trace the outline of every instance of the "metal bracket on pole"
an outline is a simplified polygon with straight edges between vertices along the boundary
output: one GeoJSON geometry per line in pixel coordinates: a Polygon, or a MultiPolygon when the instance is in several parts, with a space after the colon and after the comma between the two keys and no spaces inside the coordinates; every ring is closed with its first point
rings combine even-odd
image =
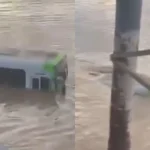
{"type": "Polygon", "coordinates": [[[124,58],[135,57],[141,56],[150,55],[150,49],[145,50],[133,52],[129,52],[119,53],[115,53],[110,55],[111,61],[116,64],[117,68],[118,67],[129,74],[129,75],[142,85],[149,90],[150,90],[150,81],[149,83],[142,78],[138,73],[134,72],[131,70],[125,65],[119,61],[120,58],[124,58]]]}

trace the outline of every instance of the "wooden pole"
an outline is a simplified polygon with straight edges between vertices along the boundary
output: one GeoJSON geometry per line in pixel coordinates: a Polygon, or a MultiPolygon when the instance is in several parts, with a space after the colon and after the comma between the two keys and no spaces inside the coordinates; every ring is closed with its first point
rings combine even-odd
{"type": "MultiPolygon", "coordinates": [[[[129,75],[129,74],[124,71],[117,66],[114,61],[114,63],[113,78],[111,99],[110,124],[110,129],[108,146],[108,150],[130,150],[131,146],[130,139],[129,125],[130,115],[131,105],[133,93],[133,80],[129,75]]],[[[139,40],[140,28],[141,10],[142,6],[142,0],[116,0],[116,25],[115,30],[114,49],[114,53],[118,53],[131,52],[138,51],[139,40]]],[[[122,63],[134,71],[136,70],[136,57],[134,58],[118,58],[117,61],[122,63]]]]}

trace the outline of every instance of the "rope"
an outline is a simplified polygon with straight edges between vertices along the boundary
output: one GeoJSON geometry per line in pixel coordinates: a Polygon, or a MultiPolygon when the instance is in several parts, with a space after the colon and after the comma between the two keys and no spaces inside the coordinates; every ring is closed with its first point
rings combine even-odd
{"type": "Polygon", "coordinates": [[[145,80],[138,74],[130,70],[127,66],[122,63],[118,62],[115,62],[116,66],[117,66],[121,69],[126,72],[138,82],[142,85],[149,90],[150,90],[150,81],[149,83],[145,80]]]}
{"type": "Polygon", "coordinates": [[[150,49],[145,50],[139,51],[129,52],[117,53],[111,54],[111,59],[125,58],[130,57],[134,57],[141,56],[150,55],[150,49]]]}
{"type": "Polygon", "coordinates": [[[146,49],[148,50],[138,51],[132,52],[116,53],[110,55],[112,56],[110,56],[113,63],[123,71],[127,72],[129,75],[142,85],[149,90],[150,90],[150,81],[149,83],[145,80],[138,74],[130,70],[126,65],[119,61],[121,59],[123,59],[129,57],[134,57],[141,56],[150,55],[150,49],[146,49]]]}

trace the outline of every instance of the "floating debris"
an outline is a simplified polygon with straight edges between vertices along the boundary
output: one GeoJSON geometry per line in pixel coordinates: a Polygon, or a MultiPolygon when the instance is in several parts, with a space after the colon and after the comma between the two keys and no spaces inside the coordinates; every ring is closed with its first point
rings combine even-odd
{"type": "Polygon", "coordinates": [[[89,75],[95,76],[99,76],[99,73],[95,72],[89,72],[89,75]]]}

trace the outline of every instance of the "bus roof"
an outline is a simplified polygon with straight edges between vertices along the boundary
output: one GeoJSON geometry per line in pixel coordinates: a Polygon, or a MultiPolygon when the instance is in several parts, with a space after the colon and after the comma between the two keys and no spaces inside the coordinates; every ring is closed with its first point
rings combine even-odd
{"type": "Polygon", "coordinates": [[[22,52],[18,51],[6,51],[3,53],[0,52],[0,67],[24,68],[32,68],[30,69],[37,67],[43,67],[48,71],[52,72],[55,65],[56,65],[64,58],[64,54],[61,54],[57,52],[53,52],[35,51],[26,51],[22,52]]]}

